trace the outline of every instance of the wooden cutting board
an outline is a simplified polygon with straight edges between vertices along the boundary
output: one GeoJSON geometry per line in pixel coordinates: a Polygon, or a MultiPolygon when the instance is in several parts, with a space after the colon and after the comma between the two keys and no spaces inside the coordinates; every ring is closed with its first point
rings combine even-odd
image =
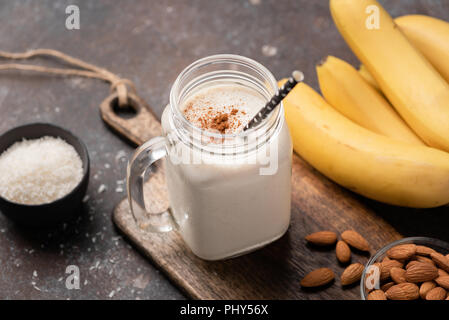
{"type": "MultiPolygon", "coordinates": [[[[292,221],[287,234],[275,243],[248,255],[220,262],[207,262],[195,257],[185,245],[177,232],[145,235],[141,233],[131,216],[127,199],[123,199],[114,209],[113,219],[118,228],[126,235],[135,246],[149,258],[178,286],[190,297],[196,299],[360,299],[358,284],[342,290],[338,277],[345,268],[336,261],[334,248],[326,249],[312,247],[306,244],[304,238],[309,233],[325,229],[341,232],[347,229],[354,229],[367,237],[372,247],[372,253],[389,242],[401,238],[400,234],[366,205],[362,198],[340,187],[327,179],[294,154],[293,160],[292,189],[292,221]],[[299,283],[305,274],[318,267],[331,267],[337,275],[336,282],[319,290],[302,290],[299,283]]],[[[160,133],[160,124],[147,105],[137,97],[132,97],[141,105],[135,118],[125,119],[118,117],[107,102],[101,106],[102,117],[111,128],[137,145],[160,133]]],[[[164,207],[168,204],[162,169],[158,175],[146,184],[145,191],[149,206],[164,207]]],[[[364,263],[369,259],[367,255],[353,254],[353,262],[358,261],[364,263]]]]}

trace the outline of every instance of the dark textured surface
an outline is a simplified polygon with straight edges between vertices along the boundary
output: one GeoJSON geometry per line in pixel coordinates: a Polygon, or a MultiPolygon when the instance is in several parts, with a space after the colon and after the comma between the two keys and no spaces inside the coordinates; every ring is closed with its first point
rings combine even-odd
{"type": "MultiPolygon", "coordinates": [[[[167,101],[171,83],[185,66],[198,58],[217,53],[237,53],[256,59],[269,68],[278,78],[287,76],[294,67],[303,70],[308,83],[317,88],[314,65],[327,55],[332,54],[356,64],[356,60],[339,35],[331,20],[327,0],[307,1],[230,0],[174,1],[44,1],[0,0],[0,18],[2,25],[0,32],[0,50],[17,51],[41,47],[58,49],[87,61],[104,67],[134,81],[141,95],[152,107],[159,117],[167,101]],[[78,4],[81,11],[81,29],[70,31],[65,28],[65,7],[70,4],[78,4]],[[272,46],[271,50],[261,50],[265,45],[272,46]]],[[[21,124],[39,121],[51,122],[71,130],[87,144],[91,158],[91,180],[88,192],[90,197],[78,222],[50,231],[23,230],[0,214],[0,298],[64,299],[119,298],[131,299],[184,298],[149,262],[122,239],[111,222],[111,210],[124,196],[124,192],[116,192],[119,181],[124,179],[125,159],[134,149],[118,138],[106,128],[99,116],[98,106],[108,93],[108,87],[99,81],[74,78],[58,78],[39,75],[24,75],[13,72],[1,72],[0,77],[0,133],[21,124]],[[65,286],[65,268],[71,264],[79,266],[81,273],[81,290],[67,290],[65,286]],[[108,187],[105,192],[99,194],[98,189],[103,184],[108,187]]],[[[425,212],[387,207],[374,204],[382,215],[398,230],[405,235],[431,235],[448,240],[446,209],[425,212]]],[[[422,13],[449,20],[449,1],[439,0],[382,1],[394,16],[409,13],[422,13]]],[[[43,60],[49,65],[54,65],[53,61],[43,60]]]]}

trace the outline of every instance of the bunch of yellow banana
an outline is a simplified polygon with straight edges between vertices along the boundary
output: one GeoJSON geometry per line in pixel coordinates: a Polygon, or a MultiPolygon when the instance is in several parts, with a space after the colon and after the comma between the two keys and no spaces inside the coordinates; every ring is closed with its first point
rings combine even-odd
{"type": "Polygon", "coordinates": [[[373,132],[356,124],[342,115],[328,104],[319,94],[305,84],[298,84],[284,100],[284,104],[287,122],[292,136],[295,151],[318,170],[328,177],[346,188],[370,198],[384,202],[397,205],[423,208],[440,206],[449,202],[449,153],[425,146],[400,142],[373,132]]]}
{"type": "Polygon", "coordinates": [[[408,124],[427,144],[449,152],[449,85],[444,79],[423,56],[414,47],[397,27],[390,15],[374,0],[330,0],[331,12],[337,27],[345,40],[376,80],[385,95],[408,124]],[[377,7],[379,14],[379,29],[368,28],[366,24],[367,15],[365,10],[369,7],[377,7]]]}
{"type": "Polygon", "coordinates": [[[395,22],[376,0],[330,0],[331,12],[337,27],[362,64],[359,72],[347,63],[330,56],[317,70],[321,90],[326,100],[305,84],[297,85],[284,100],[287,121],[293,140],[295,151],[319,171],[339,184],[366,197],[390,204],[420,208],[436,207],[449,203],[449,85],[445,80],[449,74],[449,24],[433,18],[418,16],[405,16],[396,20],[402,31],[397,28],[395,22]],[[379,28],[368,28],[366,24],[366,8],[377,6],[379,17],[379,28]]]}

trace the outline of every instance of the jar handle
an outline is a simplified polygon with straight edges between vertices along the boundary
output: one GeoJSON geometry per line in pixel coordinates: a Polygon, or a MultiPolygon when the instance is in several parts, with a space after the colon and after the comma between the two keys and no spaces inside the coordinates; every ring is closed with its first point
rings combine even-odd
{"type": "Polygon", "coordinates": [[[166,137],[161,136],[153,138],[140,146],[134,153],[127,167],[127,187],[128,199],[133,217],[137,224],[140,228],[149,232],[158,233],[168,232],[176,228],[176,223],[171,213],[170,209],[157,213],[148,212],[145,206],[143,186],[144,184],[144,177],[147,170],[153,175],[156,169],[155,163],[168,155],[168,146],[166,137]]]}

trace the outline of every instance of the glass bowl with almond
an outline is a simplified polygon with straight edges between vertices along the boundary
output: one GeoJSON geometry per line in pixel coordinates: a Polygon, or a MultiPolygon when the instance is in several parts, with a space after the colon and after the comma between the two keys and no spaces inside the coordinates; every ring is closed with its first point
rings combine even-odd
{"type": "Polygon", "coordinates": [[[411,237],[396,241],[380,249],[368,262],[363,273],[361,280],[361,296],[363,300],[449,300],[449,244],[440,240],[424,237],[411,237]]]}

